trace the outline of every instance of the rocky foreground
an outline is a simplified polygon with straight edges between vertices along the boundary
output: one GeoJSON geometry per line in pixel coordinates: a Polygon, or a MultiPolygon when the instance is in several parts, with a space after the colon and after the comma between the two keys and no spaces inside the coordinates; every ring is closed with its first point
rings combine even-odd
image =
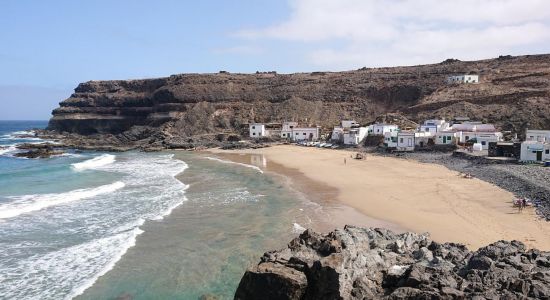
{"type": "Polygon", "coordinates": [[[265,253],[258,265],[248,270],[244,275],[235,294],[235,299],[438,299],[550,299],[550,253],[532,249],[528,251],[520,241],[500,241],[471,252],[463,245],[451,243],[441,244],[430,240],[429,235],[412,233],[396,234],[388,230],[347,226],[342,230],[337,230],[325,235],[308,230],[290,242],[286,249],[265,253]]]}

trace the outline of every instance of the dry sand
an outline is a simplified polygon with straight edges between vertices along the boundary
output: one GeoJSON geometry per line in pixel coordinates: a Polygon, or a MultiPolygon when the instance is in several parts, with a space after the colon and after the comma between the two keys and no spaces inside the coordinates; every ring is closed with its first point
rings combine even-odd
{"type": "Polygon", "coordinates": [[[476,179],[464,179],[455,172],[439,165],[369,155],[366,160],[356,160],[349,157],[355,152],[302,147],[288,145],[259,149],[235,150],[231,151],[217,150],[210,151],[220,154],[235,153],[264,154],[268,161],[290,168],[316,182],[336,190],[335,196],[339,201],[356,209],[371,218],[348,221],[357,225],[370,226],[379,226],[381,221],[392,225],[387,227],[402,228],[417,232],[429,232],[433,240],[443,242],[461,242],[473,250],[498,240],[520,240],[528,246],[550,251],[550,224],[537,218],[532,208],[527,208],[521,213],[511,205],[514,195],[487,182],[476,179]]]}

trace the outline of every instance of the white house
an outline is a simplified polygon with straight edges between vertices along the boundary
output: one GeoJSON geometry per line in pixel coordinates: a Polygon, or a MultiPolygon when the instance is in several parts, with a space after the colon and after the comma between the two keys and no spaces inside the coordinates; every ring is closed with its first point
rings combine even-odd
{"type": "MultiPolygon", "coordinates": [[[[411,131],[394,131],[390,132],[386,132],[384,135],[384,145],[388,148],[392,148],[398,151],[414,151],[415,147],[415,141],[417,132],[411,131]]],[[[423,136],[424,134],[420,135],[423,136]]]]}
{"type": "Polygon", "coordinates": [[[335,142],[339,142],[343,141],[344,132],[344,128],[339,126],[335,126],[333,130],[331,136],[331,140],[335,142]]]}
{"type": "Polygon", "coordinates": [[[394,132],[386,132],[384,135],[384,146],[388,148],[396,148],[397,146],[397,138],[398,132],[396,131],[392,131],[394,132]]]}
{"type": "Polygon", "coordinates": [[[487,150],[489,142],[497,142],[502,141],[503,137],[502,132],[479,132],[463,131],[459,131],[456,136],[459,143],[475,142],[481,144],[483,150],[487,150]]]}
{"type": "Polygon", "coordinates": [[[366,136],[368,132],[368,128],[366,127],[358,127],[354,128],[351,128],[346,131],[344,131],[343,136],[343,143],[346,145],[358,145],[366,136]]]}
{"type": "Polygon", "coordinates": [[[437,145],[451,145],[456,144],[456,133],[452,131],[446,130],[448,131],[440,131],[435,134],[434,139],[434,143],[437,145]]]}
{"type": "Polygon", "coordinates": [[[385,135],[386,132],[391,132],[398,131],[398,127],[397,125],[385,124],[373,124],[372,127],[372,132],[371,132],[368,134],[375,135],[385,135]]]}
{"type": "Polygon", "coordinates": [[[465,75],[461,75],[449,76],[447,79],[447,83],[451,84],[456,83],[479,83],[479,76],[477,75],[469,75],[463,74],[465,75]]]}
{"type": "Polygon", "coordinates": [[[354,120],[342,120],[341,123],[341,127],[344,128],[359,127],[360,125],[354,120]]]}
{"type": "Polygon", "coordinates": [[[415,132],[413,131],[399,131],[397,135],[397,145],[396,147],[397,151],[414,151],[415,147],[415,132]]]}
{"type": "Polygon", "coordinates": [[[282,139],[283,138],[288,139],[292,139],[292,132],[294,128],[298,127],[298,123],[296,122],[283,122],[280,135],[282,139]]]}
{"type": "Polygon", "coordinates": [[[434,137],[431,132],[427,132],[417,131],[419,132],[415,132],[415,146],[419,148],[423,148],[427,146],[429,144],[430,140],[434,141],[434,137]]]}
{"type": "Polygon", "coordinates": [[[531,141],[546,142],[550,142],[550,130],[528,130],[530,129],[526,130],[526,141],[531,141]]]}
{"type": "Polygon", "coordinates": [[[249,124],[249,134],[251,138],[258,138],[266,136],[267,132],[266,134],[265,124],[257,123],[253,123],[249,124]]]}
{"type": "Polygon", "coordinates": [[[538,161],[540,162],[550,160],[550,143],[546,143],[533,140],[534,141],[526,141],[522,142],[521,146],[520,161],[527,162],[534,162],[538,161]]]}
{"type": "Polygon", "coordinates": [[[451,131],[455,132],[454,136],[457,142],[462,144],[469,142],[474,142],[477,144],[481,144],[482,150],[487,150],[489,142],[497,142],[502,141],[504,135],[500,132],[498,132],[493,124],[484,124],[477,122],[466,122],[459,124],[455,124],[451,127],[451,131]]]}
{"type": "Polygon", "coordinates": [[[441,131],[448,130],[450,126],[445,120],[434,119],[432,120],[427,120],[421,125],[420,126],[419,131],[422,132],[428,132],[432,134],[433,136],[437,132],[441,131]]]}
{"type": "Polygon", "coordinates": [[[293,128],[291,134],[291,139],[294,141],[304,141],[302,140],[313,141],[318,140],[320,136],[320,127],[314,127],[306,128],[308,127],[305,127],[301,128],[293,128]]]}

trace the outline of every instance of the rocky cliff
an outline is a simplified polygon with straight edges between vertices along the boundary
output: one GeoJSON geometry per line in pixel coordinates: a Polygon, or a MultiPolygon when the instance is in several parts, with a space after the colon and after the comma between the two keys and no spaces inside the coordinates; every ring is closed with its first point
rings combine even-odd
{"type": "Polygon", "coordinates": [[[521,242],[515,241],[510,242],[500,241],[472,252],[462,245],[449,243],[442,244],[431,241],[428,236],[412,233],[396,234],[388,230],[363,228],[348,226],[325,235],[306,231],[290,242],[286,249],[265,253],[258,265],[248,270],[242,278],[235,295],[237,300],[256,299],[392,299],[550,299],[550,252],[527,250],[521,242]]]}
{"type": "Polygon", "coordinates": [[[433,117],[451,118],[455,116],[465,116],[484,121],[497,123],[503,129],[521,133],[525,128],[550,128],[550,54],[514,57],[506,56],[488,60],[466,62],[450,60],[438,64],[406,67],[380,68],[366,68],[345,72],[322,72],[287,74],[266,73],[248,74],[231,74],[223,71],[218,74],[184,74],[156,79],[117,81],[90,81],[79,85],[71,96],[60,103],[60,107],[54,110],[49,126],[51,130],[87,136],[102,134],[112,135],[107,140],[111,143],[135,141],[144,141],[158,145],[171,141],[185,141],[192,138],[246,133],[246,124],[250,122],[280,122],[284,120],[295,120],[330,128],[343,119],[353,118],[362,123],[368,123],[389,113],[417,121],[433,117]],[[480,84],[446,84],[447,75],[475,73],[481,76],[480,84]]]}

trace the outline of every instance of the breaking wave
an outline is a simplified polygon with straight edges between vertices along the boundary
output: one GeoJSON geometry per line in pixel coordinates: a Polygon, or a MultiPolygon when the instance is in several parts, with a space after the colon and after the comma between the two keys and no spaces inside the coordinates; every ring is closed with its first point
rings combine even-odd
{"type": "Polygon", "coordinates": [[[113,192],[124,187],[125,183],[119,181],[114,183],[93,188],[85,189],[79,189],[64,193],[42,194],[17,196],[7,197],[13,201],[7,204],[0,205],[0,219],[4,219],[16,217],[20,215],[44,209],[50,207],[92,197],[99,195],[113,192]]]}
{"type": "Polygon", "coordinates": [[[115,161],[116,156],[111,154],[103,154],[99,156],[82,162],[72,164],[72,168],[77,171],[81,171],[90,169],[94,169],[110,164],[114,163],[115,161]]]}

